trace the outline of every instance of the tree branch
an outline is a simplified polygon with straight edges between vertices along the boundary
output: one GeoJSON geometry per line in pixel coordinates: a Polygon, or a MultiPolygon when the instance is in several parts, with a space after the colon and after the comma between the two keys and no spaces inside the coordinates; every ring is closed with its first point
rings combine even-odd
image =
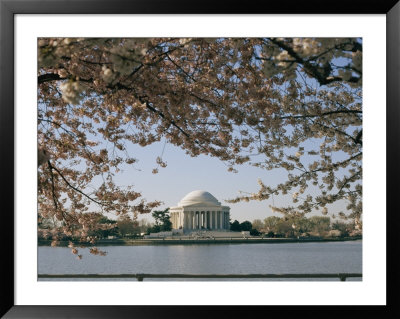
{"type": "Polygon", "coordinates": [[[319,114],[313,115],[309,114],[311,115],[305,114],[307,115],[295,115],[279,117],[279,119],[301,118],[312,118],[330,115],[334,114],[349,113],[358,114],[362,114],[362,111],[354,110],[338,110],[334,111],[330,111],[319,114]]]}
{"type": "Polygon", "coordinates": [[[68,186],[74,190],[87,198],[97,204],[101,206],[104,206],[104,203],[102,203],[92,198],[68,182],[68,181],[59,170],[50,163],[50,161],[48,161],[48,166],[49,164],[50,169],[54,169],[60,176],[68,186]]]}
{"type": "Polygon", "coordinates": [[[52,190],[52,194],[53,200],[56,210],[58,210],[57,198],[55,194],[54,176],[53,172],[53,168],[50,162],[50,160],[47,161],[48,164],[51,177],[52,190]]]}
{"type": "MultiPolygon", "coordinates": [[[[329,63],[323,70],[325,74],[321,73],[318,68],[313,65],[307,60],[305,60],[298,55],[291,47],[285,44],[285,43],[274,38],[271,38],[270,41],[282,49],[286,50],[296,61],[298,63],[303,65],[305,71],[315,78],[321,85],[325,85],[334,82],[339,82],[344,80],[340,77],[336,76],[329,76],[325,73],[331,72],[329,63]]],[[[355,77],[351,77],[347,82],[355,83],[359,83],[360,78],[355,77]]]]}
{"type": "Polygon", "coordinates": [[[38,84],[41,84],[47,82],[59,80],[63,80],[67,78],[61,78],[58,74],[52,73],[47,73],[38,76],[38,84]]]}

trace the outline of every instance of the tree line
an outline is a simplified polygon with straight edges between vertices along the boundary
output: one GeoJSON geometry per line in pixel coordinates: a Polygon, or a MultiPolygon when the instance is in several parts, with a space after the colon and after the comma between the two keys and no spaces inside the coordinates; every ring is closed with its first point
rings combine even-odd
{"type": "Polygon", "coordinates": [[[262,220],[256,219],[250,224],[254,234],[258,233],[261,235],[268,237],[284,237],[288,238],[307,237],[338,237],[361,236],[362,232],[358,224],[353,221],[347,222],[336,220],[332,222],[330,216],[316,216],[296,218],[279,217],[275,216],[270,216],[262,220]]]}
{"type": "MultiPolygon", "coordinates": [[[[100,214],[97,215],[97,219],[93,222],[96,226],[90,229],[86,229],[89,237],[85,239],[94,241],[98,239],[103,239],[111,237],[116,238],[141,238],[145,234],[154,233],[172,230],[172,222],[170,221],[169,208],[166,209],[161,211],[153,211],[152,216],[155,221],[154,223],[143,220],[137,221],[126,216],[122,216],[115,220],[100,214]]],[[[64,223],[60,222],[53,218],[48,218],[46,219],[39,216],[38,227],[38,239],[51,239],[57,241],[64,240],[71,240],[76,241],[80,239],[79,234],[82,229],[76,226],[76,232],[64,234],[64,223]]]]}
{"type": "Polygon", "coordinates": [[[75,241],[88,242],[92,241],[94,242],[99,239],[116,238],[140,238],[145,233],[147,233],[157,226],[152,223],[145,220],[134,220],[130,218],[125,218],[111,219],[105,216],[99,216],[96,222],[96,226],[91,229],[87,230],[88,237],[84,240],[79,240],[81,239],[76,233],[82,230],[77,227],[76,232],[73,232],[65,234],[63,230],[64,226],[62,222],[55,221],[51,219],[41,220],[38,224],[38,239],[44,239],[56,241],[55,246],[60,241],[75,241]]]}

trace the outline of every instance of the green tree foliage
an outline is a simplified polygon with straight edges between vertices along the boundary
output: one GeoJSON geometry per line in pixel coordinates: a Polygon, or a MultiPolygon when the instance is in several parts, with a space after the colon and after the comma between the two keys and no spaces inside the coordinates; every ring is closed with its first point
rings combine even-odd
{"type": "Polygon", "coordinates": [[[261,233],[256,229],[252,228],[250,231],[250,235],[253,236],[259,236],[261,233]]]}
{"type": "Polygon", "coordinates": [[[162,211],[153,211],[152,216],[155,220],[155,224],[150,230],[150,232],[171,231],[172,229],[172,222],[170,221],[169,208],[166,209],[162,211]]]}
{"type": "Polygon", "coordinates": [[[98,221],[99,224],[116,224],[117,222],[118,221],[109,218],[105,216],[100,216],[100,217],[98,221]]]}
{"type": "Polygon", "coordinates": [[[250,234],[256,236],[257,236],[260,234],[258,230],[257,229],[253,229],[252,223],[249,221],[245,221],[241,223],[240,223],[236,220],[233,221],[235,222],[230,223],[230,230],[233,231],[250,231],[250,234]]]}
{"type": "Polygon", "coordinates": [[[235,220],[231,223],[230,224],[230,230],[233,231],[241,231],[240,225],[239,221],[235,220]]]}
{"type": "Polygon", "coordinates": [[[104,216],[100,216],[98,220],[99,227],[91,231],[89,235],[94,236],[100,239],[102,238],[106,238],[109,236],[118,236],[121,234],[118,232],[117,221],[115,220],[107,218],[109,217],[104,216]],[[102,227],[105,226],[107,227],[102,227]]]}
{"type": "Polygon", "coordinates": [[[250,231],[252,228],[252,223],[249,221],[245,221],[241,223],[240,224],[240,230],[243,231],[250,231]]]}

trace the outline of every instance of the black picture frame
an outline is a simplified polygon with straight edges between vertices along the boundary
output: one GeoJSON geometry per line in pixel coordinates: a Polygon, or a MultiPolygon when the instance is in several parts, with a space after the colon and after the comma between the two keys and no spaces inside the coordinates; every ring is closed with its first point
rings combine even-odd
{"type": "MultiPolygon", "coordinates": [[[[395,261],[398,239],[395,235],[395,228],[398,223],[396,200],[399,154],[398,136],[400,136],[399,114],[400,96],[399,66],[400,46],[400,4],[398,0],[382,1],[343,0],[329,1],[313,0],[304,2],[298,1],[272,2],[248,1],[238,4],[205,0],[200,2],[193,2],[178,0],[167,1],[159,0],[138,0],[134,1],[122,0],[0,0],[0,130],[1,134],[0,143],[2,151],[0,177],[4,187],[1,193],[2,207],[3,240],[1,258],[1,305],[0,314],[6,318],[149,318],[170,317],[181,318],[216,317],[260,315],[267,316],[278,316],[289,314],[300,318],[318,313],[345,318],[368,314],[374,317],[391,318],[399,315],[396,299],[396,290],[398,290],[399,277],[394,274],[398,269],[395,261]],[[235,13],[262,14],[385,14],[387,21],[387,103],[386,107],[387,141],[386,165],[387,187],[386,210],[387,226],[387,306],[221,306],[33,306],[15,305],[14,270],[14,177],[15,171],[14,140],[14,18],[16,14],[67,14],[230,14],[235,13]]],[[[382,106],[376,106],[378,112],[382,106]]]]}

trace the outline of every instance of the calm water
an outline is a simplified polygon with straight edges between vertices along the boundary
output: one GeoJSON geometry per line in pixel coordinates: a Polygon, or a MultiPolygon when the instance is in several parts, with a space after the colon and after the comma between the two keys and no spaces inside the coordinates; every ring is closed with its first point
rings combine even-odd
{"type": "MultiPolygon", "coordinates": [[[[153,246],[108,246],[99,248],[108,252],[106,257],[91,255],[87,249],[80,249],[79,253],[83,255],[82,260],[77,260],[69,248],[59,247],[38,247],[38,273],[43,274],[91,274],[146,273],[219,274],[231,274],[272,273],[270,274],[289,273],[362,273],[362,241],[350,241],[346,242],[298,243],[254,244],[189,245],[153,246]]],[[[350,278],[347,280],[360,280],[360,278],[350,278]]]]}

